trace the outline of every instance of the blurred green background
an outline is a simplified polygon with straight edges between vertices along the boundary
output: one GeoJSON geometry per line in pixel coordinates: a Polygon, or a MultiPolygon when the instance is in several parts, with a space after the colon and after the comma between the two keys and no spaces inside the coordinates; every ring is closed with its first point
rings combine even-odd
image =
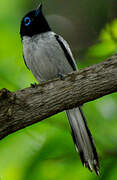
{"type": "MultiPolygon", "coordinates": [[[[83,108],[88,124],[93,135],[100,158],[100,177],[97,177],[94,173],[90,173],[87,169],[82,166],[79,156],[75,150],[70,131],[67,119],[64,112],[56,115],[50,118],[12,134],[0,141],[0,180],[72,180],[115,180],[117,177],[117,94],[112,94],[89,103],[85,104],[83,108]]],[[[50,1],[44,1],[44,11],[50,24],[53,28],[53,30],[60,34],[69,42],[79,68],[83,68],[102,61],[113,54],[117,51],[117,1],[113,0],[100,0],[96,1],[92,0],[74,0],[70,1],[66,0],[62,1],[58,0],[52,0],[50,1]]],[[[25,13],[38,5],[39,1],[33,0],[1,0],[0,3],[0,89],[5,88],[14,91],[30,86],[30,84],[36,81],[32,75],[25,66],[22,55],[22,47],[19,32],[20,22],[25,13]]]]}

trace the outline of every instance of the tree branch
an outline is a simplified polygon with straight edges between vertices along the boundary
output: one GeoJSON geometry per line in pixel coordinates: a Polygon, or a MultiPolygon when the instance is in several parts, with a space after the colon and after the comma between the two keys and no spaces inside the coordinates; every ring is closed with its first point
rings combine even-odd
{"type": "Polygon", "coordinates": [[[0,139],[1,139],[11,133],[30,125],[40,121],[50,116],[67,109],[72,108],[87,102],[94,100],[103,96],[117,91],[117,55],[115,55],[106,61],[89,67],[79,71],[71,73],[62,80],[56,79],[43,84],[39,85],[34,88],[31,87],[11,93],[5,89],[0,90],[0,139]]]}

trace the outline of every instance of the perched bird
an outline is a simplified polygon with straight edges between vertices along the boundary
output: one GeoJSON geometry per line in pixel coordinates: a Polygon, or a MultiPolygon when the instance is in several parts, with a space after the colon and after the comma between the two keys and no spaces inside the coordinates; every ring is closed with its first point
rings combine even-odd
{"type": "MultiPolygon", "coordinates": [[[[23,46],[23,54],[25,63],[28,68],[33,74],[39,83],[40,82],[47,81],[64,75],[77,70],[77,67],[68,43],[59,35],[58,35],[52,31],[42,12],[42,4],[35,10],[33,10],[25,15],[21,21],[20,32],[21,37],[23,46]]],[[[90,171],[94,170],[98,176],[99,174],[99,161],[96,149],[93,140],[92,136],[86,122],[85,118],[81,109],[81,107],[77,107],[77,108],[70,109],[66,111],[66,112],[69,122],[71,128],[71,132],[75,146],[77,151],[79,151],[80,157],[82,162],[85,167],[89,168],[90,171]]]]}

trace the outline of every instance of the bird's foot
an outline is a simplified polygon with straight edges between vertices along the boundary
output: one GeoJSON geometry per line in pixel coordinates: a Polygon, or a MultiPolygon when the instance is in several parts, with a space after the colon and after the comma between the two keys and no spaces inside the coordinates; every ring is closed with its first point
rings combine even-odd
{"type": "Polygon", "coordinates": [[[64,74],[60,73],[58,74],[58,78],[60,78],[60,80],[64,80],[65,76],[64,74]]]}
{"type": "Polygon", "coordinates": [[[37,83],[32,83],[30,84],[32,88],[36,88],[37,87],[37,83]]]}

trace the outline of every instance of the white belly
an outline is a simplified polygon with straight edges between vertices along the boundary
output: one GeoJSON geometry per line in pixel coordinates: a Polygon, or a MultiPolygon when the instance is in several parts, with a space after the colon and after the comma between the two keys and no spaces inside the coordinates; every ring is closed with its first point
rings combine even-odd
{"type": "Polygon", "coordinates": [[[29,69],[30,69],[37,80],[38,81],[45,81],[58,77],[59,74],[67,74],[72,71],[73,71],[72,68],[69,63],[65,56],[63,51],[53,35],[52,35],[49,39],[47,34],[47,36],[42,38],[42,37],[39,36],[38,38],[36,37],[32,39],[32,38],[25,37],[27,38],[24,40],[23,41],[23,51],[26,63],[29,69]]]}

